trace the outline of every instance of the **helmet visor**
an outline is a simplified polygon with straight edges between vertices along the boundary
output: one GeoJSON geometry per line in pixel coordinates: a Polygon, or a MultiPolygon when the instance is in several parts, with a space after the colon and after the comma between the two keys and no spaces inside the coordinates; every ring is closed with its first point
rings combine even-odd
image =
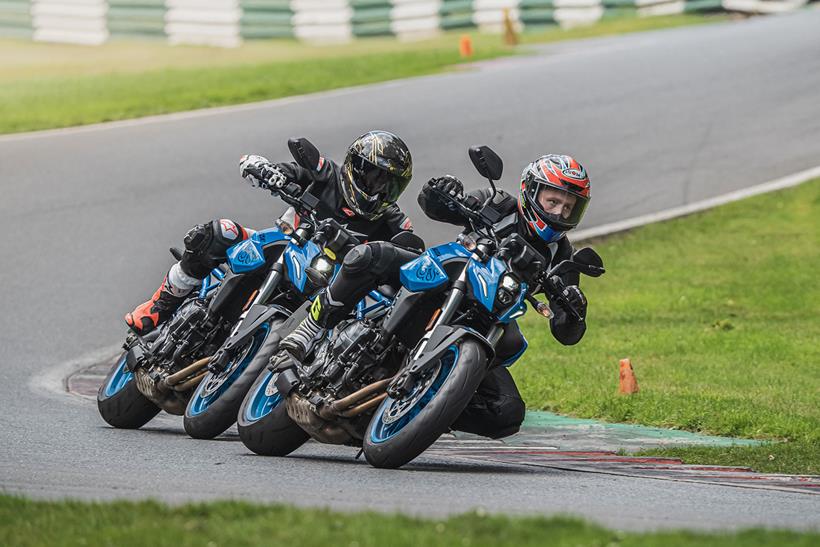
{"type": "Polygon", "coordinates": [[[395,175],[375,165],[358,155],[354,155],[351,159],[351,168],[352,182],[360,192],[364,193],[367,201],[379,201],[389,203],[395,203],[409,181],[404,177],[395,175]]]}
{"type": "Polygon", "coordinates": [[[537,214],[542,220],[559,229],[566,230],[574,228],[581,220],[588,204],[588,198],[584,197],[572,192],[546,184],[539,184],[536,189],[535,195],[530,197],[537,214]]]}

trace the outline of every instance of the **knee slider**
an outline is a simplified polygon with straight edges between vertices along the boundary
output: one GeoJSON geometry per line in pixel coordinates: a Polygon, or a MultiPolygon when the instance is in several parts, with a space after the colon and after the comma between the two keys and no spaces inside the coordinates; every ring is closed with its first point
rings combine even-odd
{"type": "Polygon", "coordinates": [[[212,223],[205,224],[198,224],[188,231],[184,238],[184,244],[186,249],[192,253],[197,254],[205,252],[213,239],[213,230],[212,223]]]}
{"type": "Polygon", "coordinates": [[[348,272],[352,274],[359,273],[369,270],[374,257],[370,244],[360,244],[353,248],[345,257],[343,263],[343,268],[348,272]]]}

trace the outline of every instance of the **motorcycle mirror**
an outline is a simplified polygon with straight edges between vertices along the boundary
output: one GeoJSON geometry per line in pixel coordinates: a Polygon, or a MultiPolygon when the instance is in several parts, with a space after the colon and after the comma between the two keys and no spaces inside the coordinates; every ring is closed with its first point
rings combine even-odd
{"type": "Polygon", "coordinates": [[[596,251],[589,247],[585,247],[577,251],[573,255],[573,263],[578,265],[578,271],[592,277],[598,277],[606,272],[601,258],[596,251]]]}
{"type": "Polygon", "coordinates": [[[292,138],[288,140],[288,147],[297,164],[310,171],[318,171],[321,156],[319,150],[307,139],[302,137],[300,138],[292,138]]]}
{"type": "Polygon", "coordinates": [[[474,166],[481,175],[488,179],[493,189],[494,194],[498,192],[493,181],[501,179],[503,171],[503,161],[492,149],[485,145],[475,146],[469,148],[469,156],[474,166]]]}

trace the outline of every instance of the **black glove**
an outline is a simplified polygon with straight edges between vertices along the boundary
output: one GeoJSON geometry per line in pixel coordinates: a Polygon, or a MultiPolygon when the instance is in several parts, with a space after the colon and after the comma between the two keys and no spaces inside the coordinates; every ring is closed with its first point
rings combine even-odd
{"type": "MultiPolygon", "coordinates": [[[[579,314],[582,321],[585,319],[587,308],[587,300],[580,288],[576,285],[569,285],[564,288],[562,294],[564,298],[575,311],[579,314]]],[[[570,309],[566,312],[572,313],[570,309]]]]}
{"type": "Polygon", "coordinates": [[[279,168],[274,165],[267,159],[258,155],[244,155],[240,160],[240,175],[254,187],[259,186],[265,186],[274,189],[282,188],[287,182],[286,178],[279,168]]]}
{"type": "Polygon", "coordinates": [[[455,177],[450,175],[444,175],[446,176],[432,178],[428,181],[427,186],[454,197],[458,197],[463,195],[463,183],[455,177]]]}

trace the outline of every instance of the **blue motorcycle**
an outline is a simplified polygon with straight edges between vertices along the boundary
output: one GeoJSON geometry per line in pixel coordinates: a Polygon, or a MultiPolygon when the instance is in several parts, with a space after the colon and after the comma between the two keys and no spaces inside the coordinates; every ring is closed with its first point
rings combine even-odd
{"type": "MultiPolygon", "coordinates": [[[[572,270],[596,277],[605,273],[601,259],[591,248],[583,249],[546,272],[546,259],[510,228],[515,221],[494,209],[492,197],[477,211],[458,200],[443,194],[469,221],[473,230],[464,233],[454,242],[432,248],[401,268],[401,286],[396,293],[388,287],[371,294],[371,302],[360,304],[358,316],[340,324],[322,340],[304,362],[286,362],[259,377],[243,402],[238,421],[242,440],[253,452],[269,455],[287,455],[311,437],[319,442],[361,446],[368,462],[375,467],[396,468],[408,463],[429,447],[461,414],[488,370],[506,324],[525,314],[528,301],[541,315],[550,316],[549,307],[532,296],[545,290],[552,300],[580,318],[579,312],[564,297],[557,276],[572,270]]],[[[486,146],[470,148],[470,157],[478,171],[494,186],[504,168],[500,158],[486,146]]]]}
{"type": "MultiPolygon", "coordinates": [[[[318,289],[327,284],[327,268],[316,270],[312,265],[323,264],[321,249],[313,240],[318,221],[312,215],[318,199],[293,183],[265,188],[289,204],[303,221],[296,229],[287,221],[280,221],[276,227],[257,232],[227,250],[228,265],[214,269],[199,290],[187,299],[169,321],[144,338],[130,332],[121,354],[98,391],[98,410],[105,421],[117,428],[139,428],[163,410],[171,414],[184,415],[184,429],[194,438],[214,438],[233,424],[241,401],[277,346],[280,337],[275,334],[318,289]]],[[[293,140],[288,143],[292,150],[298,148],[300,140],[293,140]]],[[[174,257],[181,259],[179,251],[172,249],[174,257]]]]}

